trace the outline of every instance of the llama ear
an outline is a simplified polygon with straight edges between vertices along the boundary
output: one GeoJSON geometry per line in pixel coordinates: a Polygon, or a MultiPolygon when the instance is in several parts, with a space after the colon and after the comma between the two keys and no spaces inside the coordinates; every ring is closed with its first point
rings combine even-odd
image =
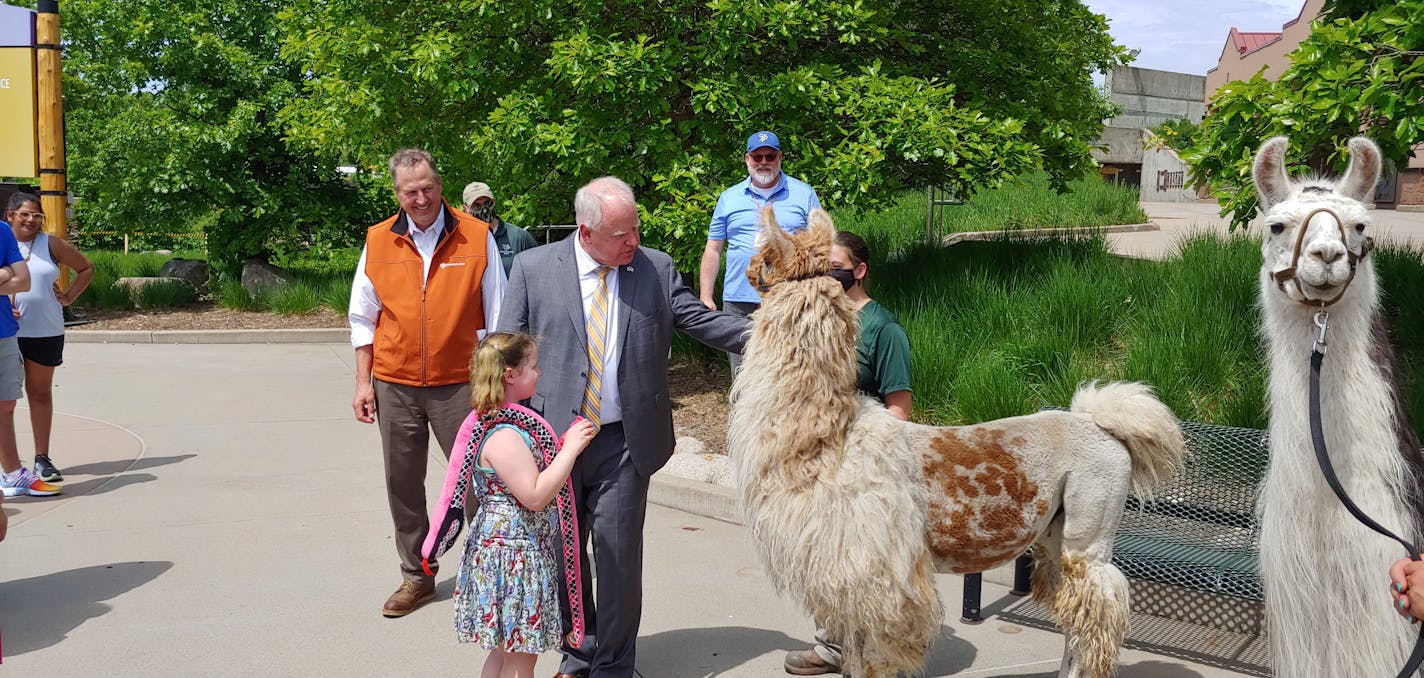
{"type": "Polygon", "coordinates": [[[768,205],[762,209],[754,242],[754,249],[758,251],[773,249],[781,253],[782,257],[787,257],[794,246],[789,236],[777,223],[772,205],[768,205]]]}
{"type": "Polygon", "coordinates": [[[833,223],[827,211],[819,207],[812,210],[808,216],[808,231],[816,241],[822,241],[828,245],[833,242],[835,234],[833,223]]]}
{"type": "Polygon", "coordinates": [[[1377,145],[1367,137],[1355,137],[1349,140],[1350,160],[1349,166],[1337,185],[1337,191],[1343,195],[1358,201],[1365,201],[1371,194],[1380,176],[1382,165],[1382,154],[1377,145]]]}
{"type": "Polygon", "coordinates": [[[1290,194],[1291,184],[1285,170],[1285,155],[1288,145],[1288,139],[1282,135],[1268,140],[1261,146],[1256,155],[1252,170],[1253,180],[1262,203],[1267,207],[1285,200],[1290,194]]]}

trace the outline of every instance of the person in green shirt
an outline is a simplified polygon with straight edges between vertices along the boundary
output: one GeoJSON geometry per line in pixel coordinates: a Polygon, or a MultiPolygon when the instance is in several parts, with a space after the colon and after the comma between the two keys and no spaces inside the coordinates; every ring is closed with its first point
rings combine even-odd
{"type": "Polygon", "coordinates": [[[836,234],[831,251],[831,275],[840,281],[859,316],[860,334],[857,342],[858,390],[883,402],[891,413],[903,420],[908,420],[912,409],[910,382],[911,359],[908,335],[893,314],[871,298],[866,291],[868,272],[869,247],[862,238],[851,232],[841,231],[836,234]]]}
{"type": "MultiPolygon", "coordinates": [[[[910,345],[907,333],[892,313],[868,296],[865,285],[868,276],[870,252],[867,243],[855,233],[841,231],[836,233],[830,253],[831,275],[841,283],[859,316],[860,332],[857,342],[858,390],[880,400],[891,414],[903,420],[908,420],[912,410],[910,345]]],[[[784,663],[785,672],[795,675],[815,675],[841,672],[842,657],[840,645],[823,629],[817,629],[815,647],[788,653],[784,663]]]]}
{"type": "Polygon", "coordinates": [[[504,221],[495,213],[495,199],[489,186],[481,182],[472,182],[466,186],[463,192],[463,205],[466,213],[489,224],[499,252],[505,274],[509,275],[515,255],[522,251],[536,247],[537,243],[533,236],[524,229],[504,221]]]}

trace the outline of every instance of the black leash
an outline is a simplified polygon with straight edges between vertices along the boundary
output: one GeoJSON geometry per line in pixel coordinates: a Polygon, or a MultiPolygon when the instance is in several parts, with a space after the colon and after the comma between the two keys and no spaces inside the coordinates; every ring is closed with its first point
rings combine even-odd
{"type": "MultiPolygon", "coordinates": [[[[1325,444],[1321,414],[1320,375],[1326,348],[1325,335],[1328,324],[1328,313],[1322,309],[1316,312],[1314,321],[1320,332],[1312,350],[1309,389],[1310,400],[1309,411],[1312,442],[1317,462],[1327,483],[1350,514],[1368,528],[1401,544],[1412,560],[1419,561],[1419,548],[1382,526],[1362,511],[1350,498],[1341,484],[1333,468],[1325,444]]],[[[1421,627],[1420,635],[1409,658],[1397,678],[1409,678],[1415,675],[1424,659],[1424,627],[1421,627]]]]}

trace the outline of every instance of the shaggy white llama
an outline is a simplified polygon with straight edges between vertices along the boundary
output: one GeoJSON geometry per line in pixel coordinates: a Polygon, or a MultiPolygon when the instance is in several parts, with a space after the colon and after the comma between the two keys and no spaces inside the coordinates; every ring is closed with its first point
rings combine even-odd
{"type": "Polygon", "coordinates": [[[1074,397],[1071,412],[1045,412],[963,427],[937,428],[899,421],[878,403],[855,393],[857,317],[837,282],[826,276],[834,228],[825,211],[813,211],[806,231],[786,235],[767,208],[760,228],[765,240],[748,269],[754,285],[766,289],[732,394],[728,441],[740,483],[745,516],[769,579],[844,644],[846,672],[864,678],[919,671],[943,617],[933,578],[934,571],[980,572],[1009,561],[1032,545],[1038,560],[1032,594],[1052,610],[1067,642],[1060,676],[1103,678],[1114,674],[1128,616],[1128,582],[1110,562],[1114,534],[1129,491],[1142,496],[1175,470],[1183,454],[1182,440],[1171,412],[1139,384],[1086,385],[1074,397]]]}
{"type": "Polygon", "coordinates": [[[1285,172],[1286,137],[1268,140],[1258,151],[1252,174],[1265,211],[1259,222],[1266,224],[1260,280],[1264,335],[1269,353],[1270,464],[1260,495],[1262,573],[1275,674],[1294,678],[1396,675],[1405,662],[1414,639],[1412,627],[1393,612],[1387,594],[1389,565],[1401,556],[1399,544],[1368,529],[1351,517],[1328,487],[1315,461],[1310,432],[1308,392],[1311,348],[1319,332],[1313,321],[1321,300],[1339,299],[1329,307],[1328,347],[1321,374],[1321,410],[1326,444],[1334,467],[1347,493],[1365,513],[1410,542],[1420,537],[1423,458],[1397,391],[1395,357],[1379,312],[1379,292],[1368,243],[1369,213],[1361,201],[1371,195],[1381,169],[1380,149],[1365,137],[1350,140],[1351,165],[1337,183],[1320,180],[1292,182],[1285,172]],[[1278,283],[1274,274],[1295,265],[1297,280],[1278,283]],[[1299,239],[1299,262],[1292,264],[1299,239]]]}

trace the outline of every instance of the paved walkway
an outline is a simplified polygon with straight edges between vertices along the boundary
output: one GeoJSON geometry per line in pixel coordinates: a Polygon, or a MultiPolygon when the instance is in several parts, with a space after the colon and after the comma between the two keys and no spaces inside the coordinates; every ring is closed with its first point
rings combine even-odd
{"type": "MultiPolygon", "coordinates": [[[[1175,252],[1178,244],[1186,237],[1203,232],[1227,235],[1229,220],[1218,216],[1219,206],[1213,202],[1178,203],[1156,202],[1141,202],[1142,207],[1151,221],[1159,226],[1159,230],[1139,232],[1108,234],[1108,242],[1115,252],[1134,257],[1161,259],[1175,252]]],[[[1424,250],[1424,213],[1387,210],[1372,210],[1372,234],[1379,243],[1405,244],[1418,250],[1424,250]]],[[[1259,237],[1259,227],[1254,227],[1246,233],[1253,237],[1259,237]]]]}
{"type": "MultiPolygon", "coordinates": [[[[438,601],[404,619],[384,620],[378,607],[398,582],[375,429],[350,419],[351,350],[342,344],[186,345],[72,344],[55,382],[58,422],[54,457],[68,473],[65,495],[54,499],[22,498],[4,502],[12,527],[0,550],[0,631],[3,635],[3,675],[28,676],[471,676],[485,657],[479,649],[455,643],[451,626],[451,569],[441,574],[438,601]]],[[[806,646],[814,629],[772,591],[740,526],[656,505],[647,516],[646,601],[638,664],[645,678],[707,676],[780,677],[784,652],[806,646]]],[[[1052,677],[1057,671],[1062,637],[997,617],[974,627],[956,622],[960,577],[939,577],[948,615],[926,675],[1052,677]]],[[[1138,650],[1127,650],[1122,659],[1124,678],[1213,678],[1236,673],[1138,650]]],[[[1000,585],[985,584],[985,608],[995,612],[1014,602],[1000,585]]],[[[428,487],[434,496],[442,466],[432,459],[428,487]]],[[[546,654],[537,671],[552,674],[556,659],[546,654]]],[[[677,497],[677,485],[661,481],[664,495],[677,497]]],[[[30,456],[22,409],[21,449],[30,456]]]]}

